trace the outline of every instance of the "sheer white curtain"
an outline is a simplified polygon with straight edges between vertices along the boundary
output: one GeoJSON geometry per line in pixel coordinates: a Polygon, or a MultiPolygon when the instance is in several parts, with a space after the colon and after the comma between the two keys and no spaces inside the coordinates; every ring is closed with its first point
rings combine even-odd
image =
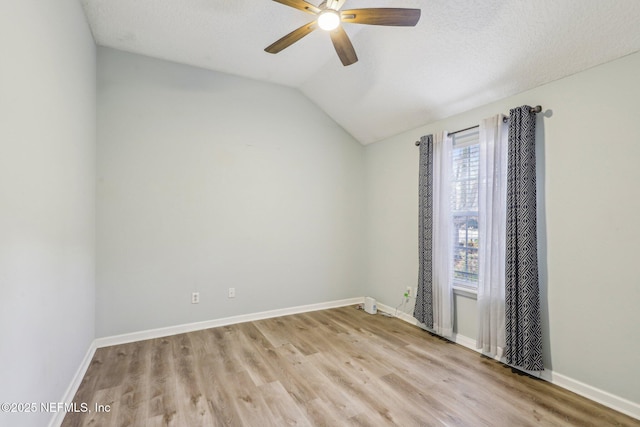
{"type": "Polygon", "coordinates": [[[505,262],[506,216],[507,160],[507,147],[508,125],[503,122],[503,114],[481,120],[479,128],[479,141],[480,147],[479,170],[479,273],[477,306],[478,310],[478,329],[476,347],[489,356],[502,358],[505,346],[505,262]]]}
{"type": "Polygon", "coordinates": [[[450,179],[452,172],[452,140],[445,131],[434,135],[433,152],[433,268],[433,329],[435,333],[445,337],[452,337],[453,331],[452,274],[453,270],[452,247],[452,236],[453,228],[451,222],[450,179]]]}

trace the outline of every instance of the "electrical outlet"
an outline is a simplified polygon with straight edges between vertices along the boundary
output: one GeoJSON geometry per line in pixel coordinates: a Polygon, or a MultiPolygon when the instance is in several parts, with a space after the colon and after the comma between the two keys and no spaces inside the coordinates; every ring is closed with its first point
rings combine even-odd
{"type": "Polygon", "coordinates": [[[199,292],[192,292],[191,301],[192,304],[199,304],[200,300],[200,297],[199,292]]]}
{"type": "Polygon", "coordinates": [[[235,288],[228,288],[228,298],[235,298],[235,288]]]}
{"type": "Polygon", "coordinates": [[[407,297],[411,297],[412,295],[412,287],[408,286],[407,285],[406,292],[407,297]]]}

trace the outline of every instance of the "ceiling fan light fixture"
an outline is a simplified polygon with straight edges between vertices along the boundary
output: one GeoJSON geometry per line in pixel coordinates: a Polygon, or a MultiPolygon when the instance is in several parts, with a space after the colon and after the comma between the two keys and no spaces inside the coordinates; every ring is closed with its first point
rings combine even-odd
{"type": "Polygon", "coordinates": [[[344,23],[389,26],[414,26],[418,23],[421,13],[421,9],[395,8],[367,8],[348,10],[341,10],[346,0],[323,0],[317,7],[306,0],[273,0],[273,1],[314,15],[314,20],[298,28],[282,37],[264,49],[268,53],[275,54],[292,45],[318,28],[328,32],[337,54],[344,66],[351,65],[358,61],[354,47],[342,25],[344,23]]]}
{"type": "Polygon", "coordinates": [[[323,10],[319,15],[317,20],[318,26],[322,29],[326,31],[330,31],[334,30],[339,26],[341,21],[340,16],[337,11],[331,10],[323,10]]]}

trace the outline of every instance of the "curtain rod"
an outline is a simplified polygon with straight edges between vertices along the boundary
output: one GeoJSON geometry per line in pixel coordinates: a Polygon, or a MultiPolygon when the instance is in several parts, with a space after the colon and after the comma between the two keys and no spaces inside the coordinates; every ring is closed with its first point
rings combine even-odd
{"type": "MultiPolygon", "coordinates": [[[[475,125],[467,128],[462,129],[452,132],[448,133],[448,135],[452,135],[463,132],[469,130],[474,129],[479,127],[479,125],[475,125]]],[[[542,108],[539,104],[538,106],[530,108],[530,113],[536,114],[542,112],[542,108]]],[[[502,122],[506,123],[508,121],[508,117],[504,117],[502,122]]],[[[414,145],[419,146],[420,145],[420,141],[416,141],[414,145]]]]}

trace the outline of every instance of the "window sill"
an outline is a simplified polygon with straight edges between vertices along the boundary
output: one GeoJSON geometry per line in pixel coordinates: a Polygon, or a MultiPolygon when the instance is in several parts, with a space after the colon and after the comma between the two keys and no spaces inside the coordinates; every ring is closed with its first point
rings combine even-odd
{"type": "Polygon", "coordinates": [[[477,299],[477,290],[472,288],[457,286],[453,286],[453,291],[454,295],[456,295],[463,296],[468,298],[477,299]]]}

